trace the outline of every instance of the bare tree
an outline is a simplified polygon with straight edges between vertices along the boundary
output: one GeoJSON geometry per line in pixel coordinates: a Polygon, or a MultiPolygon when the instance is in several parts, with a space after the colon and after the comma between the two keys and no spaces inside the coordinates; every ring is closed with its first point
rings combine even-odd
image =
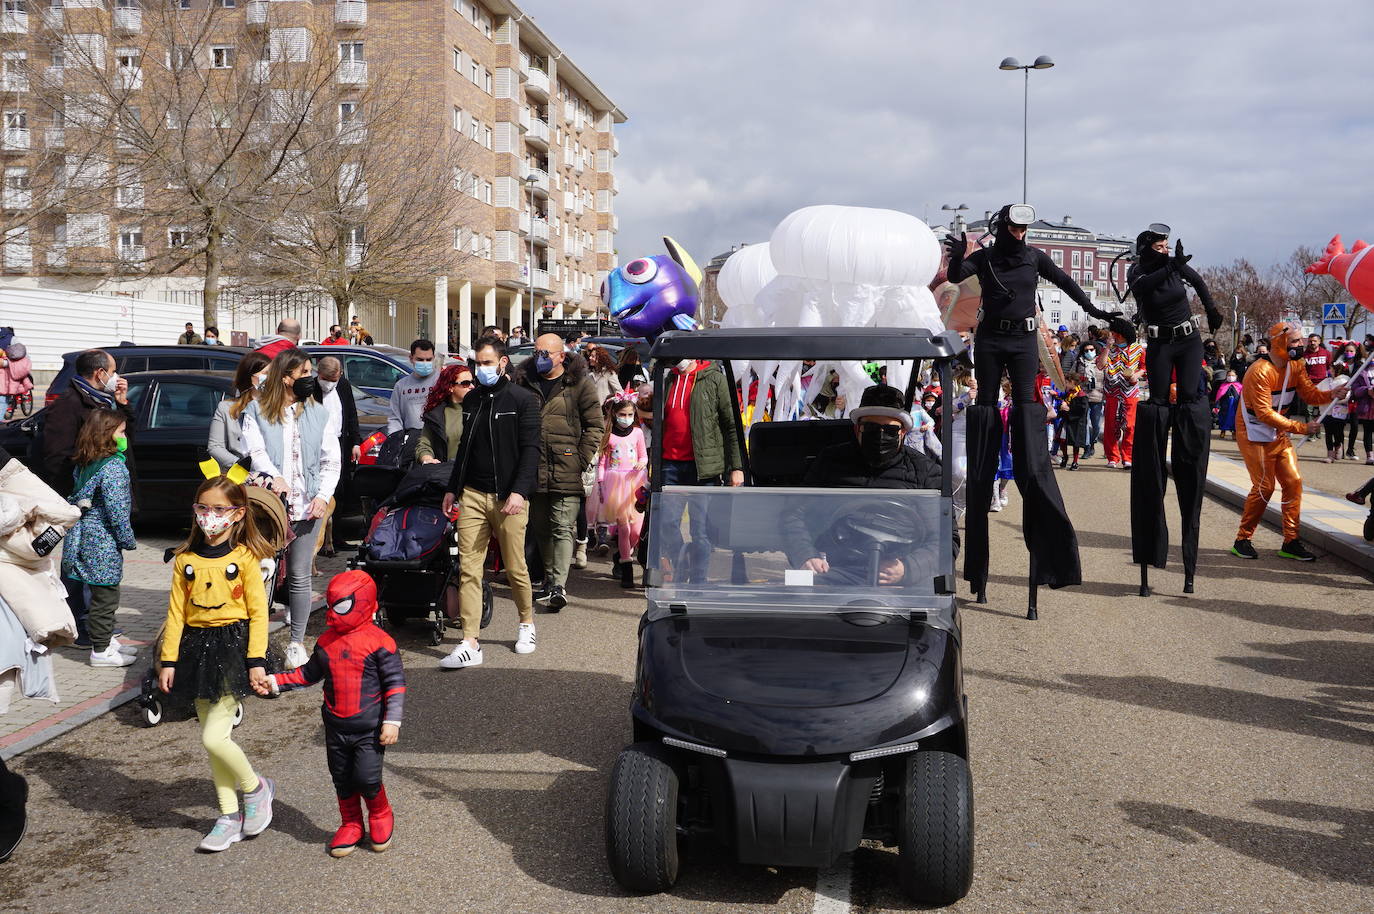
{"type": "Polygon", "coordinates": [[[411,76],[388,60],[346,61],[340,73],[341,88],[328,104],[314,106],[311,119],[303,125],[277,180],[290,188],[291,204],[284,212],[260,205],[253,232],[262,240],[242,254],[253,266],[240,272],[247,278],[267,273],[276,283],[322,290],[335,302],[338,323],[346,323],[358,302],[389,297],[439,275],[455,272],[471,257],[489,255],[483,240],[454,227],[466,224],[485,187],[473,168],[478,147],[414,103],[424,95],[411,76]]]}
{"type": "Polygon", "coordinates": [[[338,61],[330,41],[306,27],[244,31],[243,22],[217,3],[193,10],[167,3],[146,5],[136,33],[115,39],[121,43],[111,51],[104,36],[67,34],[63,38],[66,62],[61,83],[41,86],[39,96],[47,108],[60,114],[69,138],[65,178],[68,212],[116,213],[121,225],[115,252],[108,251],[108,227],[93,221],[89,237],[66,239],[74,257],[111,266],[116,273],[186,273],[203,277],[203,320],[207,326],[218,323],[218,298],[227,257],[233,244],[253,245],[252,227],[262,225],[261,218],[245,219],[245,213],[286,208],[293,192],[275,178],[288,161],[288,152],[303,149],[303,129],[335,89],[338,61]]]}
{"type": "MultiPolygon", "coordinates": [[[[1217,304],[1225,313],[1233,307],[1244,323],[1262,336],[1269,326],[1278,321],[1284,313],[1286,301],[1285,291],[1274,281],[1259,272],[1248,260],[1240,258],[1227,265],[1203,267],[1200,272],[1217,304]]],[[[1233,346],[1241,340],[1241,319],[1232,325],[1233,346]]]]}

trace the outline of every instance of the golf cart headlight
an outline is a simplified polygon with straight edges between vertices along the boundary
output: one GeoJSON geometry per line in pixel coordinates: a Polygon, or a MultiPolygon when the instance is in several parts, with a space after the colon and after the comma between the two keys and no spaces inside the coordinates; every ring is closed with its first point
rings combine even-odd
{"type": "Polygon", "coordinates": [[[662,740],[663,744],[688,751],[691,751],[715,757],[723,758],[727,756],[726,750],[664,736],[662,740]]]}
{"type": "Polygon", "coordinates": [[[901,754],[917,751],[920,746],[917,742],[902,744],[860,751],[849,754],[850,762],[859,762],[876,758],[886,757],[901,754]]]}

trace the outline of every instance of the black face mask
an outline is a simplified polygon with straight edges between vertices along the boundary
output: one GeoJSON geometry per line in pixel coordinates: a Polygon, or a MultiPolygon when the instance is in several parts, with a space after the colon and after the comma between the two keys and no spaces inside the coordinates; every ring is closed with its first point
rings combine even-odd
{"type": "Polygon", "coordinates": [[[304,401],[313,396],[316,390],[316,378],[312,375],[295,379],[292,385],[292,390],[297,401],[304,401]]]}
{"type": "Polygon", "coordinates": [[[902,429],[898,426],[879,425],[874,423],[864,423],[860,431],[859,445],[861,453],[869,466],[875,468],[884,468],[894,463],[900,455],[902,444],[902,429]]]}
{"type": "Polygon", "coordinates": [[[1301,346],[1296,346],[1287,348],[1287,356],[1290,361],[1299,361],[1304,359],[1305,353],[1305,348],[1301,346]]]}

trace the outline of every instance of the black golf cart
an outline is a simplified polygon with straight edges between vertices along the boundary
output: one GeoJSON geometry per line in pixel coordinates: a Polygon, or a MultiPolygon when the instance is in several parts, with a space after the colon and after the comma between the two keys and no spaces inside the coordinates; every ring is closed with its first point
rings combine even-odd
{"type": "MultiPolygon", "coordinates": [[[[612,874],[626,889],[642,893],[666,892],[678,878],[680,840],[711,839],[731,847],[740,863],[824,867],[868,838],[899,847],[903,887],[917,901],[948,904],[966,895],[972,877],[972,799],[953,564],[951,476],[946,466],[940,490],[802,487],[807,468],[821,450],[854,435],[848,419],[756,423],[749,429],[744,488],[663,486],[662,453],[654,448],[648,525],[647,609],[641,620],[632,709],[634,744],[623,750],[613,770],[607,805],[607,851],[612,874]],[[905,573],[896,584],[880,584],[880,571],[898,558],[905,573]],[[806,561],[817,553],[827,560],[820,571],[806,561]]],[[[730,360],[935,360],[950,416],[951,361],[964,347],[957,334],[908,329],[815,329],[788,332],[753,329],[668,333],[655,341],[655,423],[662,428],[665,368],[684,358],[718,359],[734,389],[730,360]]],[[[745,433],[736,408],[735,424],[742,442],[745,433]]]]}

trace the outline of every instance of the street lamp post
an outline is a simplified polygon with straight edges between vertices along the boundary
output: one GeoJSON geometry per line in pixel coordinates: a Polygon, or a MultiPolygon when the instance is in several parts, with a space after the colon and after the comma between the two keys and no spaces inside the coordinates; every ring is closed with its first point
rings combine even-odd
{"type": "Polygon", "coordinates": [[[1021,65],[1015,58],[1009,57],[1004,59],[999,65],[1000,70],[1023,70],[1025,75],[1023,94],[1023,187],[1022,202],[1028,202],[1027,178],[1028,174],[1028,88],[1029,70],[1034,69],[1048,69],[1055,65],[1052,59],[1047,55],[1040,55],[1031,65],[1021,65]]]}
{"type": "Polygon", "coordinates": [[[534,285],[534,267],[535,263],[534,228],[535,216],[534,189],[537,179],[533,174],[528,174],[524,180],[529,192],[530,221],[529,242],[529,258],[527,270],[528,277],[529,323],[531,339],[535,339],[537,326],[535,316],[534,285]]]}
{"type": "Polygon", "coordinates": [[[950,211],[954,213],[952,230],[955,234],[964,231],[963,223],[963,218],[960,213],[969,209],[967,205],[962,203],[957,205],[946,204],[941,206],[942,211],[950,211]]]}

